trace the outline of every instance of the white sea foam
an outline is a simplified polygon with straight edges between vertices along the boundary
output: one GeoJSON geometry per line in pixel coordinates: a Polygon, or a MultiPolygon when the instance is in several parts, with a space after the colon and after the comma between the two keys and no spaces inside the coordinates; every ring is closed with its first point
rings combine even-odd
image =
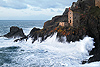
{"type": "Polygon", "coordinates": [[[28,35],[33,28],[23,28],[23,33],[24,31],[25,35],[28,35]]]}
{"type": "Polygon", "coordinates": [[[18,53],[18,56],[14,57],[12,55],[13,60],[12,61],[16,63],[7,64],[9,63],[6,63],[1,66],[7,67],[5,66],[14,67],[37,67],[35,66],[40,67],[98,67],[100,66],[100,62],[96,62],[88,64],[88,63],[83,65],[82,66],[81,61],[86,60],[88,60],[89,56],[90,58],[88,51],[89,51],[93,50],[91,49],[94,48],[93,43],[94,45],[93,38],[86,36],[88,37],[86,37],[82,40],[74,42],[67,43],[67,42],[62,43],[57,41],[56,36],[57,34],[56,33],[51,37],[49,37],[43,42],[42,43],[38,42],[40,40],[34,41],[36,42],[32,44],[31,41],[32,43],[31,37],[30,40],[29,38],[27,42],[25,41],[14,43],[13,40],[14,39],[0,38],[0,48],[2,47],[17,46],[21,47],[17,53],[18,53]],[[21,51],[22,50],[24,51],[21,51]]]}

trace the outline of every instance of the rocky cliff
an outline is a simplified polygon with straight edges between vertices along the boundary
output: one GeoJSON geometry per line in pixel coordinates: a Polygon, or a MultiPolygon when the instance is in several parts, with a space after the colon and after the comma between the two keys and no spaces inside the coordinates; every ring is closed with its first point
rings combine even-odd
{"type": "Polygon", "coordinates": [[[52,19],[44,23],[43,29],[33,28],[29,34],[30,35],[28,35],[25,37],[23,37],[19,39],[15,40],[15,42],[25,39],[28,40],[26,39],[31,38],[33,39],[33,43],[32,41],[33,44],[35,40],[36,41],[40,36],[41,38],[41,42],[48,38],[48,37],[53,35],[56,31],[57,33],[57,37],[59,41],[59,42],[63,42],[62,36],[63,38],[65,35],[66,39],[67,42],[74,41],[72,42],[77,41],[80,39],[84,39],[83,38],[88,35],[89,36],[93,38],[94,38],[95,46],[95,47],[90,53],[90,55],[95,55],[92,57],[87,61],[84,62],[87,62],[100,61],[100,51],[99,53],[100,49],[100,8],[95,6],[94,5],[93,3],[95,2],[91,2],[88,0],[83,0],[85,1],[79,0],[78,1],[72,4],[71,9],[71,10],[76,11],[80,13],[80,23],[79,23],[80,25],[76,27],[67,26],[61,27],[63,26],[59,26],[59,22],[68,22],[68,8],[66,8],[66,9],[63,14],[63,15],[53,17],[52,19]]]}
{"type": "Polygon", "coordinates": [[[42,37],[41,42],[45,40],[48,36],[52,36],[54,32],[57,32],[57,37],[59,40],[59,42],[63,42],[63,41],[62,37],[65,36],[66,36],[67,40],[66,40],[67,42],[74,41],[72,42],[77,41],[80,39],[84,39],[83,38],[88,35],[89,36],[93,38],[94,38],[95,46],[95,47],[90,53],[90,55],[95,55],[92,57],[87,61],[86,62],[100,61],[100,51],[99,53],[100,49],[100,8],[97,6],[98,7],[94,6],[94,2],[90,2],[89,0],[84,0],[86,1],[78,1],[74,4],[76,5],[71,7],[71,9],[74,11],[76,11],[80,13],[81,14],[80,17],[80,26],[76,27],[69,27],[71,26],[67,27],[65,26],[63,27],[59,26],[59,22],[68,22],[68,8],[66,8],[65,13],[64,11],[63,15],[59,16],[56,16],[51,19],[53,20],[50,20],[44,23],[44,25],[43,29],[39,30],[40,31],[32,32],[35,34],[31,37],[34,38],[33,41],[34,43],[35,39],[36,41],[38,37],[42,37]]]}

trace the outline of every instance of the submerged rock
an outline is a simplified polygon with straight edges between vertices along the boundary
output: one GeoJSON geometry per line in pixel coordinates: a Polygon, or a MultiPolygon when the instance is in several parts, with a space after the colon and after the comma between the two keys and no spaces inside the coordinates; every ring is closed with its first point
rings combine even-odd
{"type": "Polygon", "coordinates": [[[23,28],[15,27],[17,26],[14,26],[10,27],[10,32],[5,35],[4,36],[4,37],[11,38],[21,37],[25,37],[25,35],[22,29],[23,28]]]}

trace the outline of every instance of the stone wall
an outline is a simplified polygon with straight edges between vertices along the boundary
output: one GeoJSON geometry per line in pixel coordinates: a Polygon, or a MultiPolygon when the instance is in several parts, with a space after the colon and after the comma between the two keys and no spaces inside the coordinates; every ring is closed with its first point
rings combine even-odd
{"type": "Polygon", "coordinates": [[[65,24],[65,22],[61,22],[60,21],[59,26],[64,26],[65,24]]]}
{"type": "Polygon", "coordinates": [[[65,22],[65,26],[68,27],[71,25],[67,22],[65,22]]]}

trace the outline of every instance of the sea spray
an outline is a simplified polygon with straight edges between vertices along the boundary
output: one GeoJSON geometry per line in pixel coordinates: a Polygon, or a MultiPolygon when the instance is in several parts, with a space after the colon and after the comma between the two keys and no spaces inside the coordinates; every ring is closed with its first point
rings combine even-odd
{"type": "MultiPolygon", "coordinates": [[[[26,43],[26,41],[18,42],[17,43],[13,42],[13,39],[1,38],[0,39],[1,48],[3,47],[7,48],[5,47],[21,47],[17,49],[16,50],[18,51],[10,52],[6,52],[10,54],[12,54],[11,57],[10,56],[11,60],[12,58],[11,63],[5,63],[1,66],[7,66],[14,67],[18,66],[19,67],[23,67],[27,66],[32,67],[36,66],[43,67],[41,66],[50,67],[70,67],[85,66],[81,64],[83,60],[89,60],[87,59],[91,56],[89,56],[89,51],[91,51],[93,47],[94,48],[93,44],[94,44],[93,38],[89,37],[88,36],[84,38],[85,39],[79,41],[73,42],[67,43],[69,42],[63,42],[65,43],[58,42],[58,39],[56,37],[57,33],[55,33],[52,37],[48,37],[46,40],[41,43],[40,44],[39,40],[35,41],[32,45],[32,41],[31,37],[26,43]],[[14,55],[13,54],[16,54],[16,56],[14,55]]],[[[88,66],[90,64],[84,64],[88,66]]],[[[2,49],[1,52],[2,53],[3,53],[2,49]]],[[[98,61],[97,65],[99,63],[98,61]]],[[[13,48],[12,50],[14,50],[13,48]]]]}

